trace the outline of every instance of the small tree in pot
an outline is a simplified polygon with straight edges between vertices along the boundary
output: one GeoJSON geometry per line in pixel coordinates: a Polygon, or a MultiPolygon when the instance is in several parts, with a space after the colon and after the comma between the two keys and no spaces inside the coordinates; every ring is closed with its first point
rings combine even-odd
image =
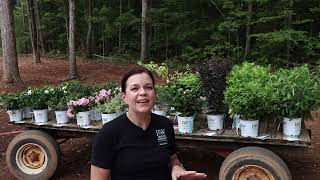
{"type": "Polygon", "coordinates": [[[124,109],[125,105],[121,97],[120,98],[120,94],[117,94],[114,96],[102,103],[97,106],[97,110],[102,113],[102,120],[103,124],[104,124],[114,119],[120,115],[119,113],[124,109]]]}
{"type": "Polygon", "coordinates": [[[225,102],[229,108],[229,112],[232,114],[241,114],[240,128],[254,127],[254,133],[246,134],[252,130],[245,131],[241,129],[241,135],[254,137],[258,135],[258,124],[259,120],[263,120],[265,116],[273,110],[273,101],[272,97],[273,89],[271,85],[270,80],[269,69],[265,67],[259,66],[252,63],[243,63],[242,65],[238,65],[234,66],[227,78],[227,87],[224,93],[225,97],[225,102]],[[247,123],[249,125],[244,125],[247,123]]]}
{"type": "Polygon", "coordinates": [[[279,116],[283,117],[283,130],[285,135],[292,136],[299,136],[301,131],[302,119],[310,117],[310,111],[314,109],[319,105],[320,95],[320,86],[319,81],[316,77],[315,74],[311,73],[307,65],[302,66],[291,69],[281,69],[276,72],[272,77],[273,89],[275,90],[273,94],[275,103],[274,110],[279,116]]]}
{"type": "Polygon", "coordinates": [[[170,106],[174,107],[176,111],[180,113],[178,120],[179,132],[187,133],[191,133],[193,129],[193,119],[195,114],[201,112],[204,102],[204,95],[202,83],[198,74],[189,71],[182,73],[177,73],[171,78],[167,89],[170,96],[169,102],[170,106]]]}
{"type": "Polygon", "coordinates": [[[24,106],[24,102],[20,92],[16,92],[18,93],[2,93],[0,96],[0,109],[6,109],[9,116],[9,118],[11,122],[17,122],[22,120],[23,118],[22,113],[22,109],[24,106]]]}
{"type": "Polygon", "coordinates": [[[198,66],[199,71],[203,84],[205,93],[207,98],[208,106],[208,111],[209,111],[207,116],[208,124],[209,129],[213,130],[222,129],[223,127],[223,122],[225,110],[226,109],[223,101],[224,99],[224,95],[223,93],[226,87],[226,78],[228,74],[231,69],[231,63],[228,59],[224,58],[212,57],[211,59],[203,60],[198,66]]]}

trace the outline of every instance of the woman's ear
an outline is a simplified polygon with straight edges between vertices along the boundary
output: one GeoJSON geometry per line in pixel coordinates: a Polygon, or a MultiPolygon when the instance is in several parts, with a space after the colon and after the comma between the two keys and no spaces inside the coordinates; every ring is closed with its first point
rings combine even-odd
{"type": "Polygon", "coordinates": [[[122,93],[121,96],[122,99],[126,104],[125,93],[122,93]]]}

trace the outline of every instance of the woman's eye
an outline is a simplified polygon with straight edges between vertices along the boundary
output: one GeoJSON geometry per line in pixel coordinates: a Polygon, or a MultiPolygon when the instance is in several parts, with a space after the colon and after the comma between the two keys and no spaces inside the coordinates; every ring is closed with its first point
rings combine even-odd
{"type": "Polygon", "coordinates": [[[154,88],[152,86],[148,86],[147,88],[146,86],[146,89],[151,90],[154,88]]]}
{"type": "Polygon", "coordinates": [[[132,91],[137,91],[139,89],[135,87],[130,90],[132,91]]]}

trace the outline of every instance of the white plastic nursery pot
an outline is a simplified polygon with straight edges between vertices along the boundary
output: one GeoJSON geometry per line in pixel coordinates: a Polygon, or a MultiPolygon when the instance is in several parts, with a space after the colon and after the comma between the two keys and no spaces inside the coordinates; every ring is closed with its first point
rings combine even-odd
{"type": "Polygon", "coordinates": [[[103,124],[107,123],[118,117],[118,113],[111,113],[109,114],[102,114],[102,120],[103,124]]]}
{"type": "Polygon", "coordinates": [[[32,107],[24,107],[23,110],[23,117],[24,119],[28,119],[32,118],[32,107]]]}
{"type": "Polygon", "coordinates": [[[7,112],[9,116],[9,121],[12,122],[17,122],[22,121],[23,117],[23,114],[21,109],[17,110],[8,110],[7,112]]]}
{"type": "Polygon", "coordinates": [[[58,124],[65,124],[69,123],[69,119],[67,115],[67,111],[55,111],[55,115],[57,123],[58,124]]]}
{"type": "Polygon", "coordinates": [[[163,116],[166,116],[166,110],[153,110],[152,112],[155,114],[163,116]]]}
{"type": "Polygon", "coordinates": [[[35,123],[44,123],[48,122],[48,109],[44,109],[42,110],[33,110],[34,119],[35,123]]]}
{"type": "Polygon", "coordinates": [[[258,135],[259,124],[259,120],[246,120],[240,119],[239,125],[238,126],[237,131],[240,130],[240,135],[244,137],[257,137],[258,135]]]}
{"type": "Polygon", "coordinates": [[[121,110],[116,112],[117,116],[118,117],[125,113],[125,112],[121,110]]]}
{"type": "Polygon", "coordinates": [[[233,114],[232,120],[233,118],[232,128],[235,129],[238,127],[240,120],[240,115],[236,114],[234,116],[233,114]]]}
{"type": "Polygon", "coordinates": [[[300,134],[301,130],[302,118],[288,118],[284,117],[283,120],[283,133],[285,136],[289,136],[298,137],[300,134]]]}
{"type": "Polygon", "coordinates": [[[211,130],[219,130],[223,129],[224,119],[224,115],[222,114],[215,115],[209,114],[208,113],[207,118],[208,128],[211,130]]]}
{"type": "Polygon", "coordinates": [[[83,127],[90,125],[91,120],[90,119],[90,111],[86,111],[84,112],[78,112],[76,115],[77,125],[83,127]]]}
{"type": "Polygon", "coordinates": [[[181,133],[191,133],[193,132],[194,122],[194,116],[187,117],[183,117],[177,116],[178,120],[178,131],[181,133]]]}
{"type": "Polygon", "coordinates": [[[98,121],[103,119],[102,118],[101,114],[96,108],[92,108],[90,111],[90,119],[94,121],[98,121]]]}

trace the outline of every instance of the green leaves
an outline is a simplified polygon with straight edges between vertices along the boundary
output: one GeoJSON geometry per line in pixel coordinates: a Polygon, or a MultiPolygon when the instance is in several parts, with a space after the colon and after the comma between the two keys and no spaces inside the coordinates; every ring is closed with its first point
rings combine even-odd
{"type": "Polygon", "coordinates": [[[316,108],[317,105],[319,105],[320,89],[319,82],[316,78],[314,74],[310,72],[308,67],[306,65],[298,67],[291,69],[281,69],[275,73],[275,74],[271,79],[272,85],[276,91],[272,94],[276,100],[275,106],[275,110],[280,116],[291,118],[306,117],[312,109],[316,108]]]}
{"type": "Polygon", "coordinates": [[[20,92],[16,92],[18,93],[4,93],[0,94],[0,107],[5,109],[8,110],[16,110],[20,109],[24,107],[24,102],[22,96],[20,92]]]}
{"type": "Polygon", "coordinates": [[[284,117],[292,118],[305,117],[308,115],[311,110],[319,105],[320,89],[319,82],[314,75],[308,69],[307,65],[290,69],[281,69],[272,74],[270,72],[269,68],[267,68],[250,63],[243,63],[245,64],[235,66],[229,75],[227,81],[228,86],[225,92],[225,102],[228,106],[232,114],[240,114],[246,118],[259,119],[271,113],[284,117]]]}
{"type": "Polygon", "coordinates": [[[125,105],[119,94],[116,96],[115,96],[108,100],[104,103],[98,105],[97,108],[98,111],[105,114],[114,113],[118,111],[123,109],[125,105]]]}
{"type": "Polygon", "coordinates": [[[178,73],[173,76],[168,84],[167,90],[170,97],[168,98],[169,102],[168,102],[170,106],[174,107],[176,111],[180,112],[183,116],[191,116],[201,111],[202,108],[204,104],[204,100],[201,98],[205,95],[204,94],[202,86],[202,83],[198,74],[189,71],[182,73],[178,73]]]}
{"type": "Polygon", "coordinates": [[[247,62],[240,65],[236,65],[229,74],[227,78],[227,87],[224,93],[225,97],[225,102],[229,108],[231,114],[240,114],[244,117],[248,119],[258,119],[263,116],[270,111],[271,102],[269,98],[272,92],[270,86],[268,85],[269,77],[269,69],[265,67],[260,66],[253,63],[247,63],[247,62]]]}

